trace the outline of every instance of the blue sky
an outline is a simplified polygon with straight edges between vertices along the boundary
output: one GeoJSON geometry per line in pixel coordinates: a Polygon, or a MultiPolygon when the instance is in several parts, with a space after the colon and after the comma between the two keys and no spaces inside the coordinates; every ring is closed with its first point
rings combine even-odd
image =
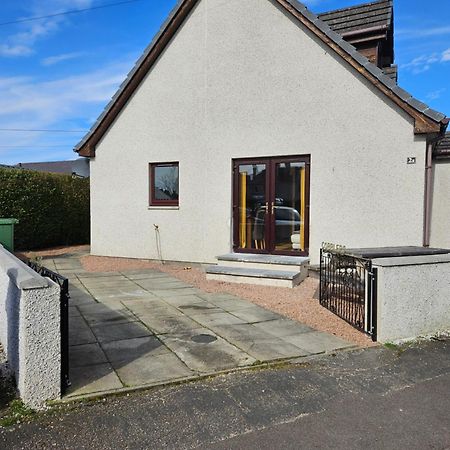
{"type": "MultiPolygon", "coordinates": [[[[95,120],[175,4],[177,0],[140,0],[107,8],[17,24],[1,25],[12,20],[58,13],[63,11],[93,7],[121,0],[2,0],[0,8],[0,129],[87,130],[95,120]]],[[[450,115],[450,0],[395,0],[396,61],[400,68],[399,84],[435,109],[450,115]]],[[[20,162],[73,159],[76,155],[71,150],[84,133],[28,132],[0,131],[0,163],[9,164],[20,162]]],[[[357,0],[311,0],[306,3],[314,13],[362,3],[357,0]]]]}

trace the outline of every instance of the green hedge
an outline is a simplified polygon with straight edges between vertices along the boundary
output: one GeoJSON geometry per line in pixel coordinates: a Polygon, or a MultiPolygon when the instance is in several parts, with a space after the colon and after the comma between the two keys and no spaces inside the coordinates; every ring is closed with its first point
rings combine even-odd
{"type": "Polygon", "coordinates": [[[17,250],[49,248],[47,247],[82,244],[88,244],[90,237],[90,228],[89,179],[73,178],[69,175],[49,174],[17,169],[0,168],[0,218],[17,218],[20,222],[15,227],[15,246],[17,250]]]}

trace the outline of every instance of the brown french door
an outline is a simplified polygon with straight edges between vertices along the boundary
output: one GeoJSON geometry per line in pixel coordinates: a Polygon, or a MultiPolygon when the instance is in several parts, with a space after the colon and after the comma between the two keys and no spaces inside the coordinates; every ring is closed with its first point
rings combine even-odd
{"type": "Polygon", "coordinates": [[[304,256],[309,254],[309,196],[310,162],[309,156],[300,156],[296,157],[282,157],[234,160],[233,165],[234,188],[233,197],[233,225],[234,251],[239,252],[292,255],[304,256]]]}

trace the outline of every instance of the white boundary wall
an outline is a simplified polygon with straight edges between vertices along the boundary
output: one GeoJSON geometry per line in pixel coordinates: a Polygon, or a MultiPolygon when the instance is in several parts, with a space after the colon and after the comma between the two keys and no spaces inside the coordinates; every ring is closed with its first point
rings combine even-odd
{"type": "Polygon", "coordinates": [[[60,295],[60,289],[58,285],[49,279],[42,277],[7,251],[0,244],[0,341],[4,348],[9,367],[15,378],[20,395],[25,404],[36,409],[44,408],[46,401],[59,398],[61,394],[60,387],[61,378],[60,295]]]}
{"type": "Polygon", "coordinates": [[[381,342],[395,342],[450,331],[450,255],[438,255],[375,259],[372,265],[378,269],[377,295],[378,303],[377,319],[378,321],[377,340],[381,342]]]}

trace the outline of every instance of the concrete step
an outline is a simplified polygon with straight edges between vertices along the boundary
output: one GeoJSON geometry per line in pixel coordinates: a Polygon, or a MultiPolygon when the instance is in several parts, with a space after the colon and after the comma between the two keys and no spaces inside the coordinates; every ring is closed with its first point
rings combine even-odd
{"type": "Polygon", "coordinates": [[[206,270],[206,275],[207,279],[235,283],[262,285],[293,288],[302,282],[307,277],[307,271],[306,267],[302,270],[290,269],[292,270],[270,270],[258,268],[238,267],[234,267],[219,265],[211,265],[206,270]]]}
{"type": "Polygon", "coordinates": [[[284,256],[282,255],[270,255],[238,253],[232,253],[223,255],[217,257],[220,266],[250,268],[271,270],[292,271],[298,271],[309,265],[309,257],[284,256]]]}

